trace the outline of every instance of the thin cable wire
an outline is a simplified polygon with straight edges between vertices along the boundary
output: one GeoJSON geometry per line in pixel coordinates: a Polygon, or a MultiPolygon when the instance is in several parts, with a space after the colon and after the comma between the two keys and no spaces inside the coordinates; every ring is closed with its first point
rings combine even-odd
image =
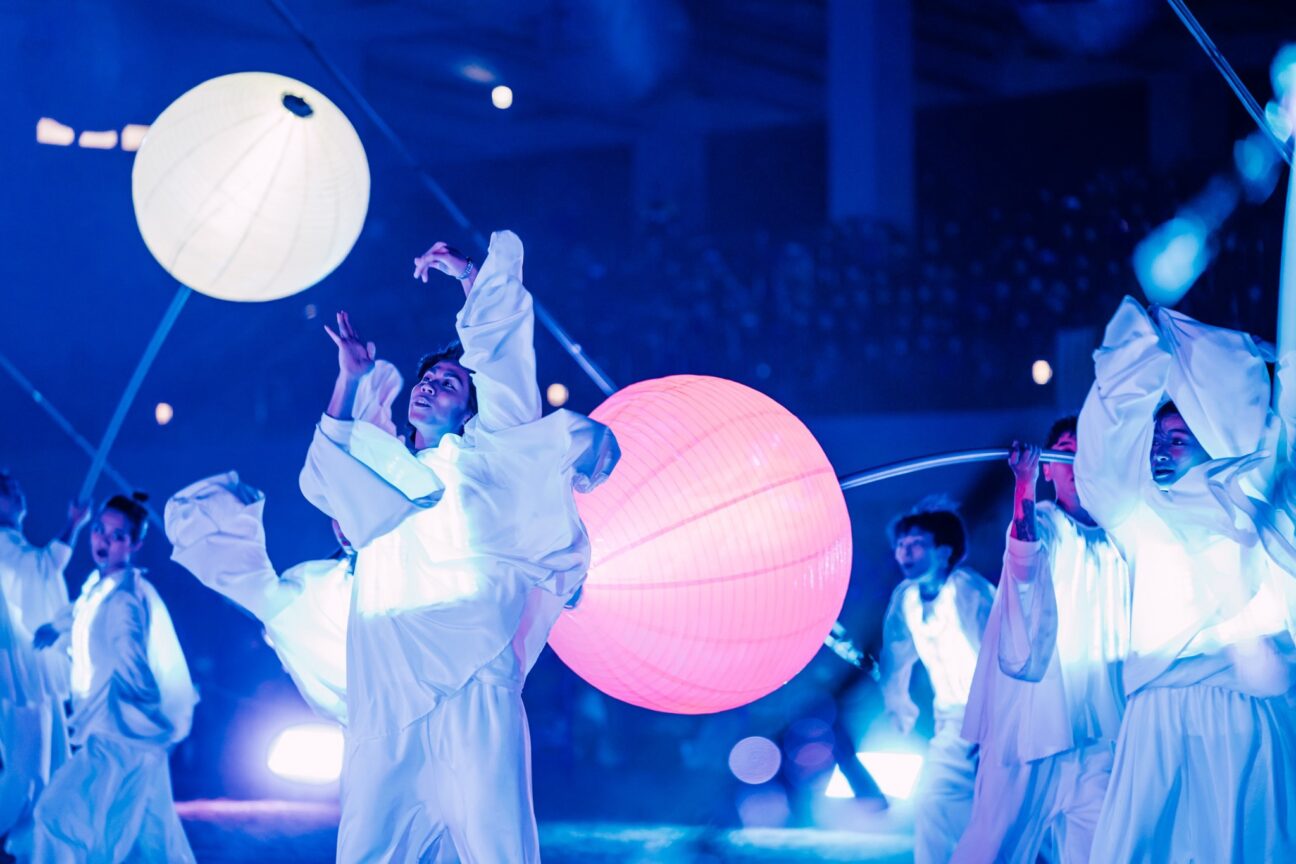
{"type": "MultiPolygon", "coordinates": [[[[454,221],[470,235],[481,251],[485,251],[489,244],[485,235],[473,225],[464,212],[407,146],[397,132],[391,127],[347,76],[336,66],[282,0],[266,0],[337,83],[351,98],[395,149],[407,166],[413,169],[424,185],[446,210],[454,221]]],[[[609,396],[618,389],[609,377],[586,353],[539,301],[533,298],[534,310],[540,322],[605,395],[609,396]]]]}
{"type": "MultiPolygon", "coordinates": [[[[838,477],[842,489],[847,490],[912,473],[943,467],[980,462],[1000,461],[1007,458],[1011,451],[1005,448],[996,448],[942,453],[891,463],[838,477]]],[[[1061,451],[1043,450],[1039,457],[1043,462],[1073,463],[1075,454],[1061,451]]]]}
{"type": "MultiPolygon", "coordinates": [[[[14,381],[89,458],[94,459],[96,451],[89,441],[82,436],[60,411],[21,372],[6,356],[0,353],[0,365],[14,381]]],[[[112,480],[123,493],[130,494],[138,488],[131,483],[109,463],[105,459],[101,471],[112,480]]],[[[157,527],[162,528],[163,522],[154,511],[146,505],[150,519],[157,527]]]]}
{"type": "Polygon", "coordinates": [[[1264,110],[1210,36],[1183,0],[1167,0],[1170,6],[1224,78],[1259,128],[1289,166],[1293,163],[1293,139],[1284,140],[1278,137],[1266,119],[1264,110]]]}

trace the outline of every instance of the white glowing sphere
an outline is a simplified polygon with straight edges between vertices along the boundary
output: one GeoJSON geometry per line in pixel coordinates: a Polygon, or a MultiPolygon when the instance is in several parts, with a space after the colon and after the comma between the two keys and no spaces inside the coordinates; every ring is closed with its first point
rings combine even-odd
{"type": "Polygon", "coordinates": [[[213,78],[188,91],[165,109],[146,133],[134,161],[132,191],[138,227],[150,252],[178,281],[208,296],[235,301],[268,301],[300,292],[326,277],[349,253],[363,226],[369,200],[370,178],[364,149],[351,123],[331,101],[309,85],[274,73],[246,72],[213,78]]]}
{"type": "Polygon", "coordinates": [[[309,784],[325,784],[337,781],[340,776],[343,761],[344,741],[342,730],[338,726],[321,723],[308,723],[286,728],[276,736],[271,745],[267,758],[267,766],[271,772],[282,778],[309,784]]]}

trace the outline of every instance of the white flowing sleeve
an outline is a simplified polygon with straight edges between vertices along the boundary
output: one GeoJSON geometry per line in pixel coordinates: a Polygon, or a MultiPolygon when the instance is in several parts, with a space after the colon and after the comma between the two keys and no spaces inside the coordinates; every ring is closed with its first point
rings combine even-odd
{"type": "Polygon", "coordinates": [[[1010,536],[1007,541],[1000,585],[1001,621],[997,648],[1000,668],[1004,674],[1017,679],[1035,682],[1041,681],[1056,649],[1058,615],[1051,573],[1051,551],[1043,520],[1036,520],[1041,529],[1041,539],[1027,542],[1010,536]]]}
{"type": "Polygon", "coordinates": [[[913,667],[918,659],[917,651],[903,613],[903,597],[906,586],[902,584],[893,594],[884,619],[882,652],[879,661],[880,684],[887,711],[892,714],[903,731],[911,730],[919,715],[919,708],[912,700],[909,690],[913,667]]]}
{"type": "Polygon", "coordinates": [[[461,364],[471,371],[477,398],[478,413],[469,424],[489,433],[532,422],[541,416],[540,394],[536,379],[533,300],[522,281],[523,249],[520,239],[509,230],[492,234],[489,252],[457,318],[457,329],[464,351],[461,364]]]}
{"type": "Polygon", "coordinates": [[[1079,495],[1086,510],[1109,532],[1131,514],[1137,503],[1144,479],[1151,483],[1150,458],[1153,419],[1165,393],[1171,366],[1171,354],[1145,310],[1135,301],[1126,296],[1106,328],[1103,344],[1095,353],[1095,381],[1079,414],[1075,474],[1079,495]]]}
{"type": "Polygon", "coordinates": [[[42,624],[47,623],[69,601],[64,572],[72,554],[71,547],[59,540],[54,540],[44,546],[36,546],[30,543],[15,529],[0,530],[0,591],[15,614],[14,622],[21,632],[31,633],[42,624]]]}
{"type": "Polygon", "coordinates": [[[207,587],[238,604],[262,621],[274,615],[291,601],[296,592],[292,583],[281,582],[267,554],[263,522],[264,496],[260,491],[241,482],[236,472],[229,472],[196,482],[172,496],[165,506],[165,531],[174,548],[171,557],[207,587]]]}
{"type": "Polygon", "coordinates": [[[351,544],[358,549],[390,531],[418,510],[433,506],[440,500],[444,487],[432,472],[419,464],[397,439],[366,423],[339,421],[324,415],[316,429],[298,482],[304,496],[326,515],[336,519],[351,544]],[[420,487],[414,498],[397,486],[403,481],[391,472],[381,473],[386,462],[414,476],[420,487]],[[358,443],[369,454],[366,462],[352,452],[358,443]]]}

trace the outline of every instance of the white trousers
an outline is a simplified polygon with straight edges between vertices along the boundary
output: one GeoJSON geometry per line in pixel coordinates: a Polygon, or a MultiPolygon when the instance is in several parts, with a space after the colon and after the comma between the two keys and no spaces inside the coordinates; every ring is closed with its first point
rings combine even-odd
{"type": "Polygon", "coordinates": [[[1128,864],[1254,864],[1296,861],[1296,720],[1290,703],[1282,697],[1261,699],[1219,687],[1197,685],[1179,688],[1149,687],[1130,697],[1118,739],[1112,776],[1093,845],[1093,861],[1128,864]]]}
{"type": "Polygon", "coordinates": [[[161,746],[94,736],[57,771],[35,808],[34,861],[38,864],[193,864],[194,858],[174,806],[167,751],[161,746]]]}
{"type": "Polygon", "coordinates": [[[411,864],[454,860],[454,852],[464,864],[530,864],[541,860],[531,794],[529,733],[520,693],[510,688],[474,679],[428,714],[394,735],[367,739],[348,739],[341,783],[342,810],[337,857],[338,864],[411,864]]]}
{"type": "Polygon", "coordinates": [[[937,720],[936,733],[930,744],[916,789],[914,820],[915,843],[914,864],[947,864],[970,818],[978,759],[975,745],[960,737],[962,717],[937,720]]]}
{"type": "Polygon", "coordinates": [[[6,834],[5,851],[22,863],[29,860],[32,848],[33,812],[37,799],[48,784],[53,773],[67,761],[69,753],[64,712],[60,704],[52,701],[37,705],[15,706],[6,702],[0,704],[0,756],[3,760],[3,768],[0,772],[0,834],[6,834]]]}
{"type": "Polygon", "coordinates": [[[1112,769],[1114,745],[1107,741],[1030,762],[1005,764],[988,753],[984,754],[979,766],[971,818],[952,860],[956,864],[1033,864],[1052,833],[1053,858],[1060,864],[1085,864],[1089,861],[1094,833],[1112,769]]]}

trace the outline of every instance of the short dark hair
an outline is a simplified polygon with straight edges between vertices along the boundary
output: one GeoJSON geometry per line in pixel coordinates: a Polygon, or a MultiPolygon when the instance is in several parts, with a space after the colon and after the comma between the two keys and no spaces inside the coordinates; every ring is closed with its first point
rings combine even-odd
{"type": "Polygon", "coordinates": [[[1175,404],[1172,400],[1168,400],[1159,407],[1156,412],[1154,418],[1154,422],[1160,420],[1164,417],[1171,415],[1183,416],[1175,404]]]}
{"type": "Polygon", "coordinates": [[[105,511],[112,510],[121,514],[126,518],[131,527],[130,534],[132,540],[136,542],[142,540],[147,530],[149,513],[145,503],[148,499],[148,494],[137,491],[128,496],[119,494],[113,496],[106,501],[101,509],[105,511]]]}
{"type": "Polygon", "coordinates": [[[1056,445],[1062,436],[1070,434],[1073,438],[1077,438],[1078,418],[1075,414],[1058,418],[1049,429],[1045,442],[1046,447],[1051,448],[1056,445]]]}
{"type": "Polygon", "coordinates": [[[966,527],[961,517],[953,509],[944,508],[931,510],[917,509],[901,515],[892,521],[889,527],[889,536],[893,549],[900,538],[916,530],[931,534],[936,545],[948,547],[951,551],[949,565],[951,569],[958,565],[965,556],[967,548],[967,536],[966,527]]]}

